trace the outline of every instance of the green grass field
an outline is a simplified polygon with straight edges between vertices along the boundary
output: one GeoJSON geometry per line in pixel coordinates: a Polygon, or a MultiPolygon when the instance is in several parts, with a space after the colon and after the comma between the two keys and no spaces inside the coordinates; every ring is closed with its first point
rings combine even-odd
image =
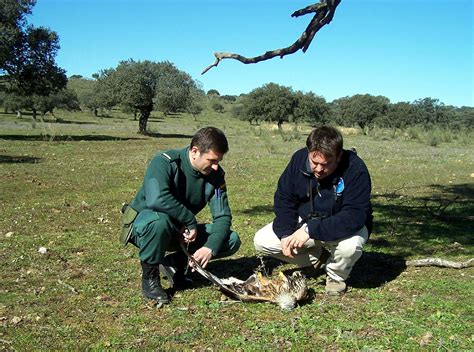
{"type": "MultiPolygon", "coordinates": [[[[252,242],[254,232],[273,219],[272,202],[277,180],[293,152],[304,145],[309,126],[299,126],[298,133],[291,127],[282,135],[265,126],[252,126],[220,114],[206,112],[195,121],[188,116],[152,117],[149,123],[150,136],[137,135],[138,123],[129,117],[94,118],[84,113],[74,114],[59,112],[60,122],[32,122],[29,116],[19,119],[14,115],[0,115],[0,195],[1,319],[0,348],[4,350],[75,349],[282,350],[474,350],[474,269],[418,268],[405,266],[406,260],[436,256],[461,262],[474,256],[474,145],[456,140],[433,147],[420,142],[351,134],[345,135],[345,147],[355,146],[367,164],[372,175],[375,230],[349,281],[350,291],[340,299],[324,296],[324,276],[309,281],[311,299],[289,313],[269,304],[234,303],[222,300],[221,293],[209,283],[195,275],[195,288],[175,293],[171,304],[158,310],[143,300],[140,291],[140,269],[136,249],[131,246],[123,247],[118,243],[121,203],[131,199],[141,183],[146,166],[157,151],[186,145],[197,128],[213,125],[223,129],[228,136],[231,150],[223,161],[233,215],[233,228],[241,235],[242,247],[234,257],[212,262],[208,269],[219,276],[248,277],[259,263],[252,242]],[[46,247],[46,253],[39,253],[39,247],[46,247]]],[[[208,222],[209,213],[205,210],[198,218],[208,222]]]]}

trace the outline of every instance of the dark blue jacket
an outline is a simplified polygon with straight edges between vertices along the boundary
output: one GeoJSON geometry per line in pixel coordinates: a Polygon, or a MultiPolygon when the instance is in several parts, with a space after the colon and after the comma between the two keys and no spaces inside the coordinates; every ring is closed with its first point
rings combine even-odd
{"type": "Polygon", "coordinates": [[[303,148],[295,152],[279,180],[277,189],[274,196],[274,210],[276,217],[273,223],[273,230],[280,239],[291,235],[301,224],[298,220],[299,216],[307,223],[310,237],[317,240],[326,241],[333,241],[351,236],[365,225],[371,230],[372,218],[372,209],[370,201],[371,181],[368,170],[364,162],[354,152],[345,150],[337,168],[333,173],[319,182],[310,169],[307,149],[303,148]],[[310,198],[311,191],[313,195],[313,209],[311,209],[310,198]]]}

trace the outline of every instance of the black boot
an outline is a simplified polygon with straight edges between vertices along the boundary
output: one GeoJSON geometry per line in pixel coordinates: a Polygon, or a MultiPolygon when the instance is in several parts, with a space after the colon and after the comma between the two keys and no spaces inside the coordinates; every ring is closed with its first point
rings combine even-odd
{"type": "Polygon", "coordinates": [[[164,257],[163,264],[160,264],[160,269],[161,273],[167,277],[170,283],[170,286],[176,289],[184,289],[188,288],[192,286],[193,282],[185,273],[188,262],[187,256],[182,252],[175,252],[164,257]]]}
{"type": "Polygon", "coordinates": [[[142,293],[146,298],[154,300],[158,303],[169,303],[169,298],[167,294],[163,289],[161,285],[160,280],[159,265],[151,265],[141,261],[142,271],[142,293]]]}

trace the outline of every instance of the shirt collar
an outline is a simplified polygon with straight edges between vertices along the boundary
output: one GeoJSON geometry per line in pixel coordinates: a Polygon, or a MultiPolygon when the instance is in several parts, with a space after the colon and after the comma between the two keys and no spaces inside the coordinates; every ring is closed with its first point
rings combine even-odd
{"type": "Polygon", "coordinates": [[[197,178],[198,178],[205,176],[201,174],[201,173],[194,169],[191,163],[189,156],[189,151],[190,147],[189,146],[183,149],[182,162],[183,160],[183,170],[185,173],[197,178]]]}

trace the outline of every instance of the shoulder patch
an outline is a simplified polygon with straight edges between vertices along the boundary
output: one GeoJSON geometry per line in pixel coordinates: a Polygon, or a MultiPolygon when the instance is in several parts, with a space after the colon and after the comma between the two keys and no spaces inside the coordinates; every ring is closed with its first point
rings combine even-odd
{"type": "Polygon", "coordinates": [[[166,150],[168,151],[161,152],[160,155],[164,158],[171,162],[178,160],[180,158],[177,150],[166,150]]]}
{"type": "Polygon", "coordinates": [[[341,195],[344,190],[345,186],[344,181],[342,177],[340,177],[335,189],[337,195],[341,195]]]}

